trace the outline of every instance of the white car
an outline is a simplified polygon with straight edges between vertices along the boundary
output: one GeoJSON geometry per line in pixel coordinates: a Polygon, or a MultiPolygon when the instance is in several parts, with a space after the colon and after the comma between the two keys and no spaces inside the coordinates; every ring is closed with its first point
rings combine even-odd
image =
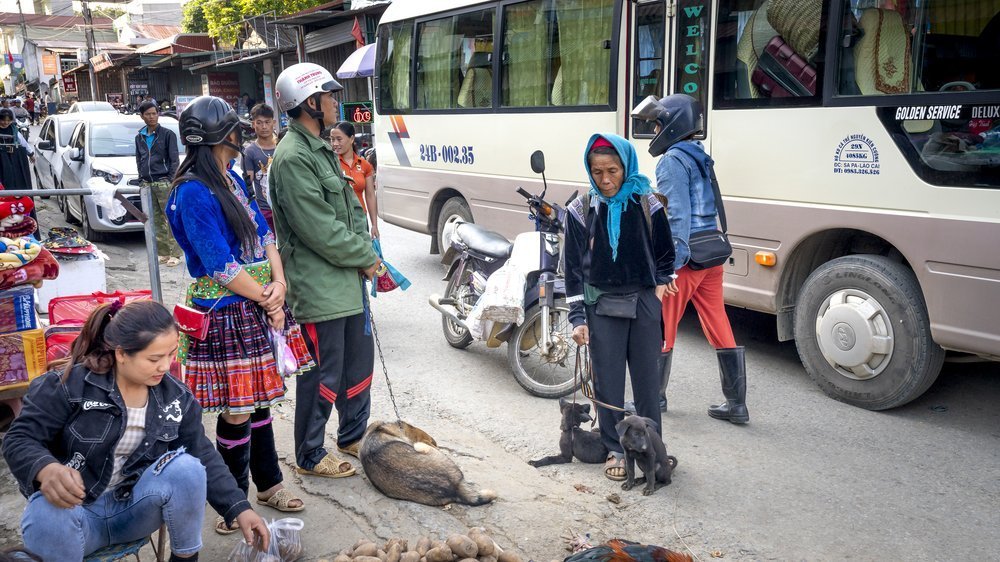
{"type": "MultiPolygon", "coordinates": [[[[121,187],[138,184],[139,180],[135,155],[135,136],[145,125],[142,119],[135,115],[110,115],[104,113],[85,116],[76,126],[69,141],[69,147],[62,156],[63,164],[59,188],[68,189],[85,189],[90,178],[99,177],[111,184],[121,187]]],[[[80,224],[83,237],[91,241],[100,241],[107,233],[141,231],[144,225],[128,214],[118,219],[112,220],[105,209],[97,205],[91,195],[57,199],[68,223],[80,224]]],[[[176,133],[179,155],[183,160],[184,148],[179,140],[177,120],[161,116],[158,124],[176,133]]],[[[141,209],[139,195],[131,195],[127,198],[137,207],[141,209]]]]}
{"type": "Polygon", "coordinates": [[[36,159],[34,166],[34,171],[37,189],[55,189],[61,180],[62,164],[62,155],[67,149],[73,130],[82,117],[78,114],[58,114],[47,117],[41,127],[38,138],[34,143],[36,159]]]}
{"type": "Polygon", "coordinates": [[[111,112],[118,113],[118,111],[110,102],[94,101],[83,101],[73,103],[67,111],[68,114],[77,113],[104,112],[111,112]]]}

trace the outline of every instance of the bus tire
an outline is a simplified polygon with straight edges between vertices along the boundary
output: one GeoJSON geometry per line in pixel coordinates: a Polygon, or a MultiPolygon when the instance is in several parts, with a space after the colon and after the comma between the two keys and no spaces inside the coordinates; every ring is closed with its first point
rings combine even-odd
{"type": "Polygon", "coordinates": [[[804,282],[796,305],[794,326],[796,345],[801,360],[809,375],[828,396],[849,404],[871,410],[884,410],[908,403],[926,391],[937,378],[944,360],[944,350],[932,340],[926,307],[916,276],[904,265],[878,255],[853,255],[834,259],[820,266],[804,282]]]}
{"type": "Polygon", "coordinates": [[[438,215],[437,228],[436,234],[438,243],[438,248],[440,253],[444,253],[448,247],[448,243],[444,238],[445,229],[448,224],[457,220],[461,220],[465,222],[473,222],[472,214],[465,200],[460,197],[452,197],[445,201],[438,215]]]}

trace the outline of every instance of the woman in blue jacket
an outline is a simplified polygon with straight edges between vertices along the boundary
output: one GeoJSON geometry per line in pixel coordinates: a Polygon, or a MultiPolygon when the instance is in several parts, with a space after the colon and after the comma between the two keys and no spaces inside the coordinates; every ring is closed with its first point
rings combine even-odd
{"type": "Polygon", "coordinates": [[[172,315],[160,303],[140,301],[123,306],[119,303],[101,306],[92,313],[75,342],[65,369],[44,374],[31,384],[21,413],[3,439],[3,455],[28,502],[22,517],[22,534],[26,548],[47,561],[74,561],[109,545],[130,542],[148,536],[166,522],[171,542],[171,561],[198,559],[206,499],[227,522],[236,521],[248,542],[261,538],[266,546],[270,539],[266,525],[253,509],[203,430],[201,408],[181,382],[168,375],[178,348],[178,332],[172,315]]]}

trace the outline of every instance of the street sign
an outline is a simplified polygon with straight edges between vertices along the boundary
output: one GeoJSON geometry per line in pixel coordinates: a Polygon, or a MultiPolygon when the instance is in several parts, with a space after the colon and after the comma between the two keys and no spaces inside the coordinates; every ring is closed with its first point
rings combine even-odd
{"type": "Polygon", "coordinates": [[[342,115],[343,120],[356,124],[371,124],[373,120],[373,106],[371,101],[364,101],[360,102],[346,102],[341,105],[342,115]]]}
{"type": "Polygon", "coordinates": [[[64,75],[62,79],[64,91],[67,93],[77,93],[77,86],[76,77],[73,75],[64,75]]]}

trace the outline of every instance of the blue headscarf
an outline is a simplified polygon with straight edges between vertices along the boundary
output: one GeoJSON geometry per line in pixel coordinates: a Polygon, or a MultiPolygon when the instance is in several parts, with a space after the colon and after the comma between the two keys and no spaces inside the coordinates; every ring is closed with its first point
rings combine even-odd
{"type": "Polygon", "coordinates": [[[613,134],[594,134],[587,144],[584,156],[584,162],[591,187],[589,192],[591,197],[595,197],[608,206],[608,213],[607,226],[613,261],[616,261],[620,232],[621,215],[629,201],[640,203],[640,197],[653,192],[649,178],[640,173],[637,154],[633,146],[623,137],[613,134]],[[622,187],[615,196],[608,198],[601,193],[591,175],[588,157],[595,141],[602,137],[611,143],[613,147],[617,152],[624,166],[624,179],[622,187]]]}

